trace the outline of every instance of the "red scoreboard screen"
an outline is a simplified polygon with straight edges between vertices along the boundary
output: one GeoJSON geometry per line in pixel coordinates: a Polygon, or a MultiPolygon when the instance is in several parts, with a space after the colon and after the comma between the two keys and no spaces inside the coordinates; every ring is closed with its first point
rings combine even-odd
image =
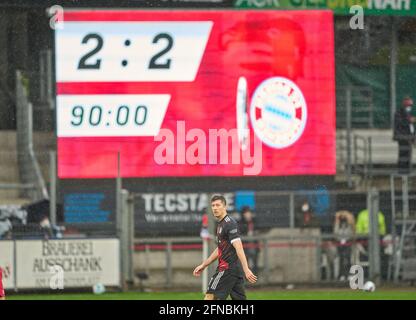
{"type": "Polygon", "coordinates": [[[121,177],[264,176],[313,175],[335,175],[335,90],[333,14],[327,10],[292,11],[206,10],[67,10],[56,25],[55,35],[56,57],[58,172],[59,178],[116,178],[118,171],[118,157],[121,177]]]}

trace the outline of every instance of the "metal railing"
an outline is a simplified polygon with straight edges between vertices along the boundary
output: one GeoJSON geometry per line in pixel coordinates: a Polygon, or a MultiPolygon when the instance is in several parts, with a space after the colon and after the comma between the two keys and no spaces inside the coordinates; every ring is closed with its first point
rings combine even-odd
{"type": "Polygon", "coordinates": [[[32,119],[33,115],[32,106],[28,99],[26,90],[23,83],[23,77],[20,71],[16,71],[16,99],[17,121],[17,141],[18,163],[20,181],[24,184],[29,183],[33,184],[37,186],[38,194],[32,200],[46,199],[49,197],[45,182],[41,173],[39,165],[33,149],[33,121],[32,119]]]}
{"type": "Polygon", "coordinates": [[[0,182],[0,190],[15,190],[27,192],[32,197],[36,197],[37,191],[37,186],[33,185],[35,184],[27,183],[26,184],[18,183],[0,182]]]}
{"type": "MultiPolygon", "coordinates": [[[[321,270],[323,252],[328,253],[324,249],[330,238],[334,239],[334,235],[321,235],[322,225],[305,227],[296,225],[295,207],[296,199],[301,200],[308,195],[320,195],[319,191],[306,191],[302,192],[258,192],[256,196],[257,201],[261,201],[261,196],[269,197],[273,195],[276,202],[273,212],[274,219],[283,214],[286,216],[286,227],[273,227],[263,234],[255,237],[244,237],[243,241],[255,241],[259,242],[261,275],[260,285],[297,282],[313,283],[320,282],[322,277],[321,270]],[[283,203],[289,204],[282,207],[278,205],[283,203]]],[[[164,274],[164,286],[170,288],[175,285],[174,274],[181,273],[180,279],[191,275],[191,269],[201,263],[202,246],[203,240],[195,237],[167,238],[155,236],[156,237],[136,238],[139,234],[136,229],[135,249],[141,257],[136,262],[135,268],[150,274],[150,278],[158,278],[160,283],[161,273],[164,274]],[[186,251],[185,255],[175,257],[175,250],[186,251]],[[162,250],[164,258],[160,258],[162,250]],[[189,250],[198,251],[193,253],[189,250]]],[[[366,193],[366,201],[360,204],[361,208],[368,208],[371,224],[370,236],[368,240],[368,264],[369,274],[376,282],[380,281],[380,251],[378,229],[375,217],[379,211],[379,193],[374,189],[366,193]]],[[[130,199],[130,212],[134,211],[136,194],[131,194],[130,199]]],[[[262,233],[260,225],[265,223],[257,220],[257,231],[262,233]]],[[[328,221],[332,231],[333,221],[328,221]]],[[[327,196],[334,192],[325,191],[327,196]]],[[[327,210],[334,210],[328,206],[327,210]]],[[[212,249],[216,244],[212,242],[212,249]]]]}
{"type": "MultiPolygon", "coordinates": [[[[321,284],[338,282],[343,273],[338,247],[346,247],[350,249],[348,268],[353,265],[361,265],[366,271],[367,275],[373,279],[380,276],[371,273],[371,263],[370,240],[368,236],[355,236],[346,243],[341,244],[335,234],[326,234],[325,235],[309,236],[273,236],[261,235],[242,238],[246,254],[248,257],[247,249],[255,247],[259,250],[258,261],[258,281],[257,285],[261,286],[302,283],[321,284]]],[[[186,274],[191,278],[193,269],[202,261],[198,260],[202,253],[203,239],[195,237],[183,238],[135,239],[135,250],[137,254],[143,256],[139,260],[144,262],[135,270],[147,274],[153,286],[161,286],[167,288],[198,285],[191,279],[186,283],[186,274]],[[188,262],[181,259],[184,254],[188,257],[188,262]],[[153,277],[158,277],[157,281],[151,281],[153,277]],[[175,280],[175,274],[179,280],[175,280]],[[153,266],[149,266],[152,261],[153,266]]],[[[380,240],[381,247],[384,241],[380,240]]],[[[347,276],[344,281],[349,281],[347,276]]]]}
{"type": "Polygon", "coordinates": [[[397,282],[401,279],[411,279],[416,280],[416,217],[414,209],[410,207],[413,205],[416,197],[410,193],[415,182],[415,174],[406,175],[392,174],[390,178],[391,199],[392,211],[392,223],[393,255],[394,258],[391,262],[389,273],[389,278],[397,282]]]}
{"type": "MultiPolygon", "coordinates": [[[[308,264],[303,264],[305,270],[302,271],[304,278],[300,277],[304,282],[318,282],[320,278],[320,245],[321,241],[320,237],[307,236],[301,237],[279,236],[255,236],[242,238],[245,248],[254,242],[258,243],[254,245],[259,251],[258,263],[260,275],[258,285],[265,285],[284,282],[296,282],[300,275],[291,274],[290,270],[295,270],[295,262],[296,256],[299,258],[299,254],[294,254],[296,250],[306,250],[307,259],[313,256],[312,263],[308,264]],[[282,277],[283,281],[275,280],[282,277]],[[279,256],[281,262],[276,262],[279,256]]],[[[191,237],[187,238],[168,238],[146,239],[135,239],[135,252],[144,255],[143,265],[139,265],[137,269],[148,274],[150,279],[155,272],[164,272],[164,284],[160,283],[163,287],[170,288],[179,285],[173,280],[175,271],[187,269],[190,277],[194,268],[202,261],[202,253],[203,239],[196,237],[191,237]],[[178,260],[174,258],[176,254],[181,251],[186,253],[190,261],[195,260],[194,264],[190,263],[187,268],[182,265],[184,261],[180,261],[181,266],[177,266],[178,260]],[[151,261],[155,262],[155,257],[151,257],[154,252],[164,252],[163,264],[160,258],[158,267],[151,267],[149,263],[151,261]]],[[[185,286],[190,284],[184,283],[185,286]]]]}
{"type": "Polygon", "coordinates": [[[352,168],[351,172],[360,175],[364,178],[364,182],[368,182],[372,178],[373,174],[372,151],[372,137],[365,137],[355,134],[353,136],[353,161],[352,168]]]}
{"type": "Polygon", "coordinates": [[[396,163],[396,154],[395,143],[392,138],[393,134],[392,130],[386,128],[380,131],[371,131],[375,129],[374,122],[374,106],[372,89],[368,87],[347,86],[337,88],[337,166],[339,173],[343,173],[350,188],[370,185],[374,177],[387,177],[391,174],[397,171],[396,163]],[[353,184],[359,180],[360,183],[353,184]]]}
{"type": "Polygon", "coordinates": [[[374,112],[373,91],[371,87],[361,86],[346,86],[342,87],[338,87],[336,91],[337,101],[337,128],[346,128],[350,125],[353,128],[374,128],[374,112]]]}

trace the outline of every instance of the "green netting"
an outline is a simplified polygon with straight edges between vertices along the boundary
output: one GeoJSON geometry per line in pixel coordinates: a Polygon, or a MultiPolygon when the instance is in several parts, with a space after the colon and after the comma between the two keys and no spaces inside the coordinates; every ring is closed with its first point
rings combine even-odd
{"type": "MultiPolygon", "coordinates": [[[[368,99],[371,99],[373,104],[373,122],[375,128],[390,128],[390,70],[388,66],[370,66],[362,67],[347,65],[340,65],[338,64],[336,68],[337,102],[337,122],[342,128],[345,115],[345,87],[348,85],[358,89],[352,91],[352,95],[351,99],[353,108],[352,110],[353,126],[360,127],[358,119],[368,117],[367,113],[358,111],[368,99]],[[371,91],[371,97],[367,97],[368,91],[371,91]],[[362,87],[364,90],[357,90],[362,87]]],[[[397,71],[396,82],[397,106],[400,106],[404,96],[409,95],[416,99],[416,65],[397,65],[397,71]]]]}

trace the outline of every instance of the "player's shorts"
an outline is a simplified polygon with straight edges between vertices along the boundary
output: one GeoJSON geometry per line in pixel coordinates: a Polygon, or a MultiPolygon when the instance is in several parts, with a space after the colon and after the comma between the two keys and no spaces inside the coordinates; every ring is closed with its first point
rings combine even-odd
{"type": "Polygon", "coordinates": [[[245,290],[244,285],[244,279],[241,275],[237,275],[236,273],[229,270],[225,270],[223,271],[217,271],[212,277],[208,285],[208,288],[206,293],[214,295],[215,299],[222,300],[226,300],[229,294],[233,300],[246,300],[245,290]]]}
{"type": "Polygon", "coordinates": [[[5,297],[5,293],[4,291],[2,279],[2,270],[0,267],[0,298],[3,297],[5,297]]]}

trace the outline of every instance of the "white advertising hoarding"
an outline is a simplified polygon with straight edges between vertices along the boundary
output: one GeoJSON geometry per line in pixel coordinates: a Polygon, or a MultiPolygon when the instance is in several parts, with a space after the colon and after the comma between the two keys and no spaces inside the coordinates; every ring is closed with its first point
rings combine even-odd
{"type": "Polygon", "coordinates": [[[119,249],[119,239],[72,239],[68,240],[51,240],[47,241],[37,240],[16,241],[17,288],[48,288],[55,289],[52,284],[52,277],[55,275],[50,267],[57,266],[62,267],[63,273],[62,272],[64,288],[75,287],[89,287],[95,284],[100,283],[107,286],[119,286],[120,282],[119,249]]]}
{"type": "Polygon", "coordinates": [[[13,241],[0,241],[0,267],[3,271],[3,285],[5,289],[9,289],[14,288],[14,252],[13,241]]]}

